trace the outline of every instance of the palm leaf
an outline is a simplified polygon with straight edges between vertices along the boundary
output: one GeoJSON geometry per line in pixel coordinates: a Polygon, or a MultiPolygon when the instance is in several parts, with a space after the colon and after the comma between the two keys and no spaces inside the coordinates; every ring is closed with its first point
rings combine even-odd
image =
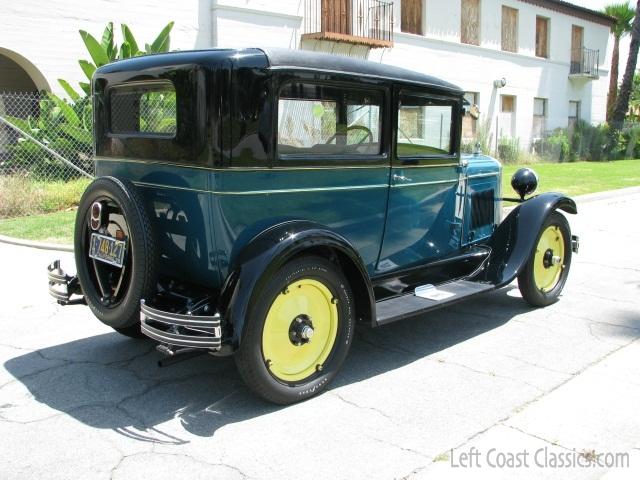
{"type": "Polygon", "coordinates": [[[75,91],[67,81],[62,79],[58,79],[58,81],[61,86],[65,91],[70,98],[74,103],[79,101],[81,99],[81,95],[75,91]]]}
{"type": "Polygon", "coordinates": [[[86,95],[91,95],[91,87],[89,83],[85,82],[79,82],[79,85],[86,95]]]}
{"type": "Polygon", "coordinates": [[[128,43],[131,54],[131,56],[135,56],[139,54],[140,50],[137,43],[135,38],[130,28],[125,24],[121,24],[121,28],[124,41],[128,43]]]}
{"type": "Polygon", "coordinates": [[[165,26],[158,36],[151,45],[151,51],[154,53],[168,52],[170,45],[170,33],[174,25],[173,20],[165,26]]]}
{"type": "Polygon", "coordinates": [[[52,100],[59,109],[65,120],[67,124],[74,126],[78,126],[80,124],[80,120],[78,116],[71,106],[62,99],[54,94],[47,94],[48,98],[52,100]]]}
{"type": "Polygon", "coordinates": [[[79,64],[81,68],[87,77],[90,82],[96,69],[95,65],[94,65],[89,62],[85,60],[79,60],[79,64]]]}
{"type": "Polygon", "coordinates": [[[117,48],[114,44],[113,22],[109,22],[105,28],[101,41],[101,45],[107,54],[108,57],[111,61],[115,59],[115,53],[117,53],[117,48]]]}
{"type": "Polygon", "coordinates": [[[121,44],[120,48],[120,52],[119,57],[122,59],[126,59],[131,57],[132,55],[132,51],[130,45],[128,42],[129,41],[125,41],[121,44]]]}
{"type": "Polygon", "coordinates": [[[99,67],[109,63],[109,58],[106,51],[94,37],[86,31],[80,30],[80,34],[82,39],[86,46],[88,51],[96,66],[99,67]]]}
{"type": "Polygon", "coordinates": [[[91,132],[81,128],[67,124],[61,124],[60,129],[66,134],[78,142],[85,144],[91,144],[93,140],[91,132]]]}

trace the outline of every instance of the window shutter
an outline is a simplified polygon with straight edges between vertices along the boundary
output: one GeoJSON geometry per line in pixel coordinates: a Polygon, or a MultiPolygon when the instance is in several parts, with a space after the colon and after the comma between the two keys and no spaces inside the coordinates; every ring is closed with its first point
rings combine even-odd
{"type": "Polygon", "coordinates": [[[461,42],[469,44],[478,45],[480,44],[480,0],[461,0],[461,42]]]}

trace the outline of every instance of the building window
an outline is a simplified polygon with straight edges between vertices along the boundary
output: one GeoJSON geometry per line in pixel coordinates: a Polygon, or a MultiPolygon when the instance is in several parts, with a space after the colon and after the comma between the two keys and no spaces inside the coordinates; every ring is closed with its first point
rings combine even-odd
{"type": "Polygon", "coordinates": [[[501,95],[501,113],[514,113],[515,111],[515,101],[516,97],[511,95],[501,95]]]}
{"type": "Polygon", "coordinates": [[[372,155],[380,153],[380,110],[382,103],[382,95],[378,92],[369,92],[361,90],[337,88],[312,84],[293,83],[283,88],[278,101],[278,154],[303,155],[372,155]]]}
{"type": "Polygon", "coordinates": [[[401,0],[401,31],[403,32],[415,34],[419,35],[423,35],[423,0],[401,0]]]}
{"type": "MultiPolygon", "coordinates": [[[[477,120],[467,113],[463,118],[462,123],[462,138],[468,140],[475,138],[477,130],[477,120]]],[[[479,94],[476,92],[465,92],[464,99],[471,105],[479,105],[479,94]]]]}
{"type": "Polygon", "coordinates": [[[461,0],[461,42],[463,43],[475,45],[480,45],[480,0],[461,0]]]}
{"type": "Polygon", "coordinates": [[[569,101],[569,105],[568,126],[571,131],[577,122],[580,118],[580,101],[569,101]]]}
{"type": "Polygon", "coordinates": [[[582,66],[583,50],[584,43],[583,42],[584,35],[584,31],[583,27],[572,25],[571,44],[571,63],[570,72],[582,72],[583,70],[582,66]]]}
{"type": "Polygon", "coordinates": [[[544,58],[549,58],[549,18],[537,16],[536,19],[536,56],[544,58]]]}
{"type": "Polygon", "coordinates": [[[516,97],[511,95],[501,95],[500,100],[500,114],[498,117],[498,127],[497,129],[501,137],[511,138],[515,137],[516,104],[516,97]]]}
{"type": "Polygon", "coordinates": [[[542,138],[546,129],[547,105],[547,99],[543,98],[534,98],[533,119],[532,138],[542,138]]]}
{"type": "Polygon", "coordinates": [[[397,157],[424,157],[453,154],[452,131],[454,126],[453,117],[453,102],[417,96],[402,94],[400,98],[400,103],[398,116],[397,157]]]}
{"type": "Polygon", "coordinates": [[[502,6],[502,24],[501,47],[503,51],[516,52],[518,51],[518,10],[507,6],[502,6]]]}

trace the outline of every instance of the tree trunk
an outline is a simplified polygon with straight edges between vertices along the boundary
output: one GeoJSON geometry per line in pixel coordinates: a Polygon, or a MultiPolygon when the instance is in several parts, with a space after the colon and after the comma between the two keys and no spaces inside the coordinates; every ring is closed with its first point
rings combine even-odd
{"type": "Polygon", "coordinates": [[[637,1],[636,12],[631,33],[631,40],[629,54],[623,79],[615,105],[612,121],[612,125],[614,129],[619,130],[622,128],[625,116],[628,110],[630,96],[632,88],[633,80],[637,62],[638,52],[640,45],[640,0],[637,1]]]}
{"type": "Polygon", "coordinates": [[[607,122],[611,122],[617,97],[618,89],[619,52],[620,37],[614,35],[614,44],[612,52],[612,60],[611,64],[609,88],[608,92],[607,103],[606,118],[607,122]]]}

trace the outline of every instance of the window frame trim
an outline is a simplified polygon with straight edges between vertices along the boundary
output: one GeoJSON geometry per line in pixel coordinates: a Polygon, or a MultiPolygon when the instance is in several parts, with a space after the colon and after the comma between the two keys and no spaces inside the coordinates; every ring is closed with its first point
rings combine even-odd
{"type": "MultiPolygon", "coordinates": [[[[330,167],[334,168],[347,167],[360,167],[388,165],[389,161],[389,153],[388,142],[385,133],[385,127],[388,120],[386,116],[389,102],[390,90],[387,85],[379,85],[363,84],[355,80],[351,81],[347,79],[333,80],[328,80],[313,78],[284,78],[279,80],[275,86],[273,98],[273,126],[272,130],[274,147],[273,162],[273,167],[330,167]],[[315,153],[309,154],[291,153],[279,154],[278,140],[279,103],[283,89],[292,84],[303,84],[340,89],[350,89],[359,92],[375,92],[381,96],[379,119],[380,123],[380,153],[374,154],[335,154],[315,153]]],[[[307,99],[311,100],[323,100],[321,99],[307,99]]]]}
{"type": "Polygon", "coordinates": [[[393,165],[398,166],[427,165],[443,165],[442,162],[449,160],[451,165],[458,165],[460,157],[460,138],[462,119],[461,110],[462,100],[456,96],[442,94],[416,89],[418,88],[401,85],[396,88],[394,99],[393,148],[393,165]],[[450,133],[450,145],[451,151],[447,154],[435,154],[420,156],[398,156],[398,127],[399,115],[401,104],[401,98],[403,95],[451,102],[452,106],[452,111],[450,133]]]}
{"type": "MultiPolygon", "coordinates": [[[[174,83],[168,79],[154,79],[148,80],[125,82],[108,86],[104,94],[107,100],[106,110],[108,115],[107,128],[105,136],[109,138],[143,138],[165,140],[176,140],[178,131],[178,109],[177,100],[178,92],[174,83]],[[111,99],[112,91],[123,88],[153,85],[170,85],[176,96],[176,108],[175,112],[176,126],[176,130],[170,136],[161,132],[112,132],[112,106],[111,99]]],[[[138,115],[138,120],[140,119],[140,115],[138,115]]]]}

